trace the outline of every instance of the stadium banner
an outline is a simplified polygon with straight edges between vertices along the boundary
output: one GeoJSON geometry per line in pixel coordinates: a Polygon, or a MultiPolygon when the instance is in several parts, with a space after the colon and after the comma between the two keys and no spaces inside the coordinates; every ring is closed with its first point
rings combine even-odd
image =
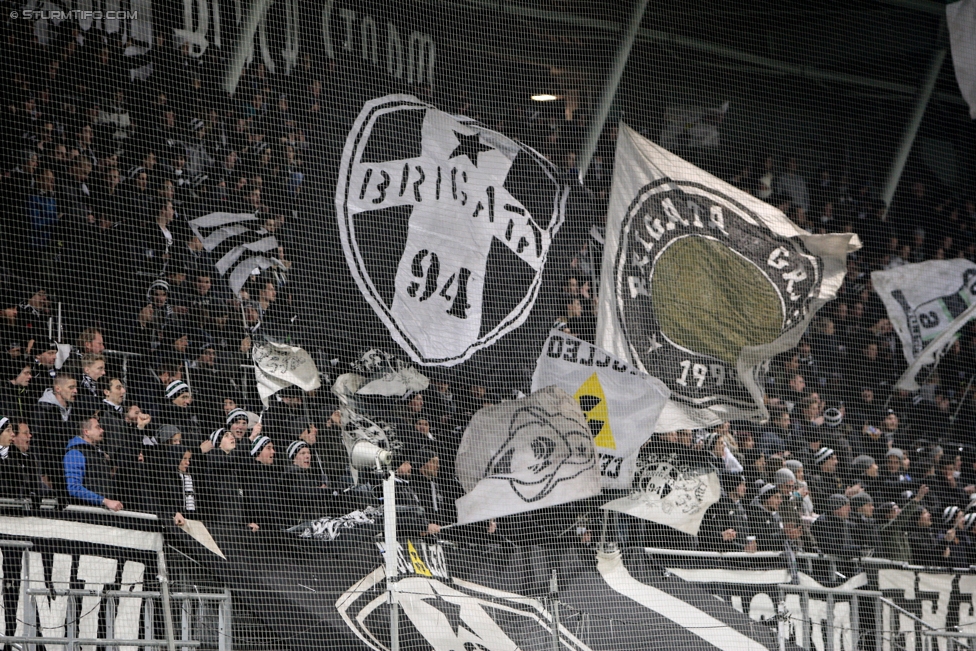
{"type": "Polygon", "coordinates": [[[766,420],[769,415],[763,403],[763,380],[772,357],[795,346],[820,307],[835,297],[844,277],[846,256],[861,246],[856,234],[812,235],[793,224],[777,209],[690,164],[621,123],[619,133],[603,261],[596,344],[666,383],[672,395],[654,429],[659,432],[709,427],[731,419],[766,420]]]}
{"type": "Polygon", "coordinates": [[[537,391],[548,386],[557,386],[576,399],[585,415],[599,458],[604,488],[629,489],[633,478],[636,452],[653,434],[653,426],[665,405],[670,392],[662,382],[639,371],[631,365],[588,343],[570,335],[554,330],[550,334],[537,363],[532,382],[532,390],[537,391]]]}
{"type": "MultiPolygon", "coordinates": [[[[792,584],[791,571],[773,564],[760,568],[732,567],[724,560],[666,558],[633,548],[619,554],[598,554],[585,548],[553,550],[535,546],[444,546],[419,538],[405,537],[397,543],[398,572],[403,578],[401,628],[403,639],[423,640],[433,648],[527,648],[553,640],[553,616],[548,601],[527,596],[548,593],[553,568],[557,573],[562,625],[557,628],[561,646],[573,649],[692,648],[735,650],[779,649],[773,628],[751,624],[774,619],[781,586],[792,584]],[[589,627],[570,626],[580,618],[587,618],[589,627]]],[[[344,648],[387,649],[389,628],[382,545],[371,542],[382,529],[382,522],[353,537],[355,549],[335,536],[309,538],[303,534],[229,535],[226,528],[212,527],[220,545],[231,551],[224,560],[197,544],[179,548],[225,578],[232,592],[293,649],[321,648],[322,634],[341,641],[344,648]],[[266,609],[270,591],[288,609],[266,609]],[[268,544],[275,544],[276,555],[267,555],[268,544]]],[[[150,639],[154,630],[139,592],[156,590],[156,550],[164,541],[152,522],[66,512],[52,518],[0,515],[0,539],[31,542],[31,550],[0,547],[8,592],[5,607],[30,613],[14,578],[28,572],[41,585],[85,587],[96,592],[121,589],[133,593],[116,601],[113,639],[150,639]]],[[[976,575],[966,572],[875,564],[832,588],[876,590],[935,629],[976,633],[976,575]]],[[[798,572],[799,585],[812,588],[807,609],[813,650],[855,651],[850,598],[833,593],[831,614],[826,593],[816,594],[823,572],[798,572]],[[834,622],[834,646],[828,644],[828,621],[834,622]]],[[[69,615],[64,595],[32,595],[40,635],[61,637],[69,615]]],[[[916,622],[882,603],[883,630],[892,631],[883,648],[890,651],[896,638],[910,651],[923,648],[916,622]]],[[[107,597],[84,597],[77,636],[93,636],[105,623],[107,597]]],[[[804,633],[801,595],[785,591],[785,603],[790,616],[787,649],[792,651],[804,633]]],[[[873,600],[863,598],[861,611],[873,614],[873,600]]],[[[17,635],[24,634],[24,616],[18,617],[17,635]]],[[[183,535],[167,527],[166,540],[173,535],[183,535]]]]}
{"type": "Polygon", "coordinates": [[[901,340],[905,358],[909,366],[897,383],[896,388],[915,392],[920,388],[916,378],[921,368],[937,364],[958,333],[976,314],[976,264],[964,259],[942,261],[934,260],[900,266],[892,269],[871,272],[872,285],[884,304],[890,321],[901,340]]]}
{"type": "MultiPolygon", "coordinates": [[[[72,627],[77,638],[107,637],[120,640],[156,639],[150,599],[141,596],[142,592],[158,591],[157,551],[163,547],[163,537],[156,522],[111,515],[59,513],[57,518],[24,516],[23,512],[5,511],[0,514],[0,541],[17,541],[29,543],[29,548],[0,545],[0,554],[3,558],[3,607],[18,612],[15,630],[7,630],[8,635],[36,635],[46,637],[66,637],[66,627],[72,627]],[[81,587],[94,593],[75,600],[79,613],[68,612],[68,596],[58,591],[81,587]],[[106,590],[121,591],[132,595],[110,597],[99,594],[106,590]],[[47,589],[49,594],[27,594],[28,578],[30,589],[47,589]]],[[[119,647],[126,651],[135,651],[135,647],[119,647]]]]}
{"type": "Polygon", "coordinates": [[[552,240],[563,222],[567,189],[558,181],[558,170],[535,151],[472,120],[452,116],[410,95],[390,95],[365,102],[345,142],[335,193],[335,207],[342,246],[349,269],[365,299],[397,343],[419,364],[454,366],[523,324],[535,303],[552,240]]]}
{"type": "Polygon", "coordinates": [[[456,473],[466,494],[456,500],[459,525],[526,512],[592,497],[601,493],[600,469],[593,438],[584,415],[575,399],[557,386],[549,386],[524,398],[486,407],[475,413],[462,438],[457,452],[456,473]]]}
{"type": "Polygon", "coordinates": [[[691,536],[697,535],[706,510],[721,497],[721,489],[714,457],[708,453],[660,440],[655,440],[642,448],[636,458],[635,469],[631,491],[628,495],[605,503],[602,508],[627,514],[635,517],[671,527],[691,536]]]}
{"type": "MultiPolygon", "coordinates": [[[[754,622],[727,603],[713,598],[707,589],[661,573],[660,568],[641,550],[623,553],[613,574],[599,572],[591,548],[496,544],[440,545],[422,536],[399,537],[396,548],[400,643],[443,651],[551,648],[558,638],[559,648],[600,651],[678,648],[731,651],[778,651],[775,632],[754,622]],[[559,614],[556,618],[552,598],[559,598],[559,614]]],[[[338,536],[307,536],[305,528],[292,535],[238,536],[236,545],[220,537],[221,548],[233,548],[226,562],[201,556],[200,560],[222,570],[235,600],[250,610],[293,650],[320,649],[325,638],[346,649],[390,649],[389,601],[383,559],[384,543],[374,542],[383,529],[377,517],[368,517],[338,536]],[[268,602],[289,604],[287,608],[268,608],[268,602]],[[275,554],[266,553],[273,542],[275,554]]]]}
{"type": "MultiPolygon", "coordinates": [[[[512,136],[467,117],[450,115],[437,92],[464,62],[443,55],[449,48],[442,35],[473,33],[469,15],[480,16],[478,8],[459,11],[446,5],[349,0],[265,2],[261,0],[139,0],[141,22],[153,36],[136,59],[153,60],[142,76],[191,73],[199,77],[219,114],[234,110],[242,103],[259,102],[272,112],[283,96],[291,111],[308,115],[301,155],[303,167],[288,171],[287,192],[302,198],[302,210],[284,211],[289,232],[315,235],[302,239],[300,261],[278,260],[281,232],[260,233],[263,222],[237,220],[232,226],[252,228],[214,246],[211,256],[221,261],[221,271],[236,295],[252,273],[269,272],[296,287],[307,287],[312,301],[326,307],[308,327],[305,349],[327,348],[343,359],[354,359],[367,349],[380,348],[426,366],[463,366],[462,373],[506,372],[528,393],[531,377],[519,359],[540,348],[551,326],[560,274],[553,258],[570,255],[566,227],[570,214],[588,220],[587,210],[569,211],[569,205],[585,200],[578,178],[563,174],[541,154],[512,136]],[[165,61],[180,63],[177,72],[163,70],[165,61]]],[[[219,166],[195,141],[169,142],[156,154],[198,156],[219,166]]],[[[193,191],[218,203],[223,193],[215,180],[193,175],[193,191]]],[[[248,144],[247,155],[257,155],[278,143],[248,144]]],[[[105,20],[83,25],[83,30],[105,30],[105,20]]],[[[198,225],[203,240],[214,228],[198,225]]],[[[191,220],[213,215],[185,215],[191,220]]]]}
{"type": "MultiPolygon", "coordinates": [[[[880,609],[883,651],[903,648],[907,651],[915,651],[929,647],[919,633],[930,626],[932,630],[954,630],[976,634],[976,577],[973,573],[938,569],[909,569],[897,565],[886,566],[879,561],[849,577],[842,584],[826,583],[825,576],[829,570],[826,561],[814,560],[814,573],[798,572],[798,585],[808,588],[828,588],[878,590],[890,601],[920,620],[923,624],[883,602],[880,609]]],[[[657,558],[673,575],[703,588],[755,621],[770,621],[776,617],[776,606],[782,597],[780,587],[792,584],[791,574],[786,567],[743,568],[730,566],[727,561],[680,558],[657,558]]],[[[822,651],[832,648],[838,651],[855,651],[862,647],[855,638],[851,598],[834,593],[829,602],[827,593],[810,592],[807,610],[803,610],[801,593],[787,590],[782,596],[790,616],[786,625],[790,640],[801,646],[803,634],[809,634],[813,650],[822,651]],[[832,632],[827,626],[831,620],[835,626],[832,632]],[[833,633],[833,645],[826,639],[833,633]],[[804,630],[807,621],[811,628],[804,630]]],[[[863,596],[858,604],[863,622],[874,622],[874,600],[863,596]]]]}

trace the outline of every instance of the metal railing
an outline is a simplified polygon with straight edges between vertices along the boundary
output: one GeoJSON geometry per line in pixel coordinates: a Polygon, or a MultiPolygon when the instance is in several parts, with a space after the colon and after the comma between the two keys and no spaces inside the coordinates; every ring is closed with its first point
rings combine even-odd
{"type": "MultiPolygon", "coordinates": [[[[785,576],[782,583],[774,579],[775,587],[765,591],[773,600],[775,590],[781,649],[791,637],[802,649],[829,651],[852,650],[897,651],[912,648],[922,651],[968,651],[976,649],[976,629],[963,631],[942,629],[884,596],[886,592],[876,590],[836,588],[790,584],[785,576]],[[872,618],[873,625],[866,624],[872,618]]],[[[786,552],[723,552],[645,548],[644,552],[660,561],[674,560],[674,565],[669,567],[680,574],[678,567],[719,569],[718,573],[699,575],[695,580],[718,584],[733,583],[727,573],[735,570],[721,563],[728,560],[739,565],[744,561],[755,560],[758,566],[785,571],[791,564],[786,552]],[[702,564],[687,563],[697,560],[702,564]]],[[[837,573],[838,563],[853,563],[859,571],[892,569],[916,572],[976,574],[976,565],[965,568],[928,567],[878,558],[843,558],[817,553],[795,553],[796,564],[809,570],[814,562],[820,562],[833,579],[849,579],[837,573]]],[[[732,605],[742,611],[737,603],[732,605]]]]}
{"type": "MultiPolygon", "coordinates": [[[[881,604],[877,599],[883,595],[880,591],[840,589],[793,585],[779,585],[778,589],[779,593],[779,603],[789,605],[788,595],[799,595],[800,616],[798,621],[800,630],[797,636],[797,644],[806,651],[812,649],[815,630],[819,628],[825,651],[835,651],[835,638],[848,634],[849,640],[846,647],[851,649],[864,648],[861,643],[860,618],[862,600],[872,598],[876,599],[871,606],[874,610],[875,632],[882,630],[882,617],[881,604]],[[836,626],[835,603],[839,600],[850,603],[849,616],[849,626],[836,626]],[[811,615],[811,596],[820,597],[826,604],[824,624],[822,625],[811,615]]],[[[882,651],[882,636],[875,634],[874,639],[876,651],[882,651]]],[[[788,635],[784,626],[780,626],[781,649],[788,635]]]]}
{"type": "MultiPolygon", "coordinates": [[[[165,555],[162,549],[156,549],[158,590],[125,589],[103,590],[67,587],[67,583],[38,581],[31,570],[33,542],[17,540],[0,540],[0,550],[21,550],[22,564],[19,601],[23,604],[23,635],[0,636],[0,645],[18,645],[27,651],[36,651],[40,644],[49,649],[59,645],[65,651],[80,651],[78,647],[103,647],[108,651],[123,651],[126,647],[150,649],[165,647],[170,651],[195,649],[202,647],[223,651],[233,651],[232,612],[233,605],[230,591],[216,592],[183,591],[171,593],[165,555]],[[134,617],[143,630],[143,637],[134,639],[115,638],[119,605],[134,599],[142,602],[134,617]],[[38,611],[38,598],[61,600],[65,615],[63,623],[52,626],[44,625],[38,611]],[[105,612],[99,618],[104,636],[96,638],[83,635],[82,621],[88,612],[105,612]],[[164,639],[156,639],[157,607],[162,609],[164,639]],[[179,611],[179,636],[173,620],[174,607],[179,611]],[[46,635],[44,631],[57,631],[57,635],[46,635]]],[[[113,512],[99,507],[70,505],[64,511],[82,514],[96,514],[145,521],[158,520],[155,514],[127,511],[113,512]]],[[[31,507],[29,500],[2,500],[1,506],[14,506],[29,511],[31,507]]],[[[56,509],[56,501],[50,500],[50,504],[42,503],[41,509],[56,509]]]]}

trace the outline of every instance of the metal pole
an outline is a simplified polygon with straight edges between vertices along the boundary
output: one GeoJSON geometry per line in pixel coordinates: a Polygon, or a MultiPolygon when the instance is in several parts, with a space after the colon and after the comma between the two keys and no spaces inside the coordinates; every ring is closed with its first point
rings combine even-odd
{"type": "Polygon", "coordinates": [[[971,377],[962,396],[961,397],[958,405],[950,420],[952,422],[954,422],[964,403],[964,401],[970,390],[976,377],[976,372],[971,377]]]}
{"type": "Polygon", "coordinates": [[[579,159],[579,179],[583,181],[596,151],[603,128],[608,116],[641,22],[648,0],[636,0],[636,5],[626,32],[623,39],[620,43],[612,69],[601,97],[597,112],[590,124],[584,149],[579,159]]]}
{"type": "Polygon", "coordinates": [[[777,630],[779,647],[779,651],[786,651],[786,642],[788,635],[788,617],[785,602],[785,592],[780,588],[779,595],[779,601],[776,606],[777,614],[777,630]]]}
{"type": "Polygon", "coordinates": [[[157,552],[158,576],[162,601],[164,622],[164,627],[168,651],[176,651],[174,625],[171,608],[168,573],[164,552],[160,548],[157,552]]]}
{"type": "Polygon", "coordinates": [[[552,570],[550,585],[550,601],[552,605],[553,615],[552,647],[553,651],[559,651],[560,645],[560,638],[559,631],[560,625],[559,621],[558,598],[558,578],[557,569],[552,570]]]}
{"type": "Polygon", "coordinates": [[[874,599],[875,640],[875,651],[883,651],[884,645],[884,633],[883,629],[884,625],[883,620],[883,605],[881,599],[874,599]]]}
{"type": "Polygon", "coordinates": [[[933,56],[926,77],[917,97],[913,114],[909,123],[904,130],[898,150],[889,172],[883,192],[882,197],[886,205],[890,206],[924,115],[928,103],[931,97],[946,54],[945,48],[940,48],[933,56]]]}
{"type": "Polygon", "coordinates": [[[602,553],[607,551],[606,543],[606,539],[608,527],[609,515],[609,509],[603,509],[603,518],[601,534],[599,548],[602,553]]]}
{"type": "Polygon", "coordinates": [[[395,472],[391,469],[389,476],[383,481],[384,508],[385,560],[385,567],[389,602],[390,622],[390,651],[399,651],[398,616],[398,604],[396,594],[397,564],[396,507],[395,496],[395,472]]]}

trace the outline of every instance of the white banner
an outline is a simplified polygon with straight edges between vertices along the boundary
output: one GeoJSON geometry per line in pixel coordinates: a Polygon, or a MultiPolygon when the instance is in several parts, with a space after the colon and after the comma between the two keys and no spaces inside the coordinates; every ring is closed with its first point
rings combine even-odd
{"type": "Polygon", "coordinates": [[[915,377],[922,368],[936,363],[955,338],[959,330],[971,319],[976,311],[976,264],[964,259],[942,261],[935,260],[901,266],[890,270],[872,272],[873,287],[882,299],[893,327],[901,339],[905,357],[910,366],[897,383],[897,388],[912,391],[920,389],[915,377]]]}
{"type": "Polygon", "coordinates": [[[548,386],[558,386],[576,399],[587,420],[599,456],[603,486],[609,488],[629,489],[634,471],[634,455],[653,434],[653,427],[668,400],[670,391],[662,382],[641,372],[631,365],[584,341],[558,331],[552,331],[538,360],[532,382],[532,390],[537,391],[548,386]]]}
{"type": "Polygon", "coordinates": [[[764,406],[762,385],[770,358],[795,346],[819,308],[835,297],[844,277],[847,254],[861,247],[855,234],[811,235],[790,222],[779,210],[703,171],[620,124],[602,270],[596,344],[664,382],[673,394],[654,428],[659,432],[712,426],[730,419],[764,420],[769,416],[764,406]]]}
{"type": "Polygon", "coordinates": [[[602,508],[621,512],[639,518],[668,526],[690,535],[697,535],[707,508],[720,499],[721,489],[716,469],[710,465],[703,453],[681,449],[671,444],[661,442],[653,445],[651,449],[642,451],[638,459],[633,484],[633,490],[629,495],[604,504],[602,508]]]}
{"type": "Polygon", "coordinates": [[[598,459],[589,428],[577,402],[559,387],[547,387],[523,399],[508,401],[481,409],[474,415],[463,436],[457,453],[456,472],[466,494],[456,501],[459,525],[558,505],[596,495],[601,491],[598,459]]]}

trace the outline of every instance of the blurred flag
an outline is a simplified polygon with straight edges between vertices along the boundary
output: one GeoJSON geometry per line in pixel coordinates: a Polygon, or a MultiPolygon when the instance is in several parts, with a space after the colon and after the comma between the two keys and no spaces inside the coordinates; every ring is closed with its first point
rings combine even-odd
{"type": "Polygon", "coordinates": [[[956,76],[962,95],[969,105],[971,118],[976,120],[976,0],[960,0],[946,5],[946,10],[952,57],[956,76]]]}
{"type": "Polygon", "coordinates": [[[275,236],[264,229],[261,221],[256,215],[248,213],[229,213],[215,212],[192,220],[188,223],[193,232],[201,241],[206,250],[214,253],[215,265],[218,272],[226,278],[235,296],[239,296],[242,288],[251,274],[272,268],[284,271],[286,267],[276,257],[279,244],[275,236]]]}
{"type": "Polygon", "coordinates": [[[709,108],[691,105],[673,106],[667,109],[665,117],[666,122],[659,135],[659,143],[668,149],[687,148],[720,147],[721,139],[719,130],[730,105],[727,100],[721,106],[709,108]]]}
{"type": "Polygon", "coordinates": [[[662,382],[639,371],[631,365],[584,341],[558,331],[552,331],[538,360],[532,383],[532,390],[537,391],[548,386],[557,386],[575,398],[584,414],[599,457],[604,488],[630,488],[634,468],[632,456],[653,435],[653,426],[667,402],[670,392],[662,382]]]}
{"type": "Polygon", "coordinates": [[[620,124],[603,262],[596,344],[661,381],[671,390],[671,397],[654,428],[659,432],[707,427],[732,419],[764,420],[769,417],[763,402],[764,377],[772,357],[795,346],[819,308],[834,297],[844,278],[846,255],[861,246],[856,234],[811,235],[790,222],[779,210],[703,171],[620,124]]]}
{"type": "Polygon", "coordinates": [[[558,505],[597,495],[601,492],[598,458],[586,420],[575,399],[558,387],[550,386],[519,400],[508,401],[481,409],[474,415],[463,436],[456,456],[456,474],[466,494],[456,501],[459,525],[558,505]]]}
{"type": "Polygon", "coordinates": [[[976,264],[964,259],[942,261],[936,260],[904,265],[887,271],[874,271],[871,276],[874,289],[882,299],[893,327],[901,339],[908,368],[896,384],[896,388],[911,391],[920,389],[916,376],[923,367],[937,364],[946,350],[955,340],[958,333],[973,317],[976,312],[976,264]]]}
{"type": "Polygon", "coordinates": [[[674,528],[689,535],[697,535],[706,510],[720,498],[721,492],[717,471],[707,453],[663,441],[654,441],[643,448],[638,457],[632,492],[626,496],[604,504],[602,508],[617,511],[674,528]]]}
{"type": "Polygon", "coordinates": [[[267,406],[269,397],[282,389],[292,386],[297,386],[307,392],[320,388],[320,374],[309,353],[298,347],[264,341],[254,343],[252,347],[252,358],[255,368],[255,374],[258,391],[263,403],[267,406]]]}

